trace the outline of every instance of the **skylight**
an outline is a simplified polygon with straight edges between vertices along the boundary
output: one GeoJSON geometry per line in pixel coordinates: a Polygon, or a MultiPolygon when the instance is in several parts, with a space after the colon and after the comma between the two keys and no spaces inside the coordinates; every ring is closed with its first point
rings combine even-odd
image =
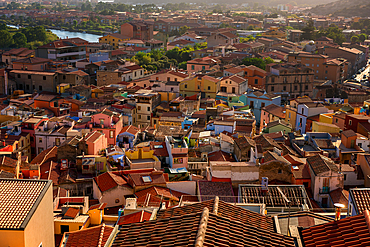
{"type": "Polygon", "coordinates": [[[143,176],[142,179],[144,182],[152,182],[152,180],[150,176],[143,176]]]}

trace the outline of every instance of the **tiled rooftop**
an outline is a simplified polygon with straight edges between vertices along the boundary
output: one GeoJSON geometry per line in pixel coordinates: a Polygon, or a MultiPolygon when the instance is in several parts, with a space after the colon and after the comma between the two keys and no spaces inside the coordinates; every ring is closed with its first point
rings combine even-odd
{"type": "Polygon", "coordinates": [[[50,185],[51,187],[51,181],[41,180],[30,180],[22,179],[18,180],[14,179],[0,179],[0,189],[1,193],[0,206],[0,228],[9,229],[24,229],[27,225],[30,218],[26,217],[32,216],[33,212],[37,207],[47,190],[50,185]]]}
{"type": "Polygon", "coordinates": [[[231,219],[211,213],[208,208],[204,208],[202,211],[195,213],[162,219],[126,225],[122,225],[120,230],[116,237],[112,246],[114,247],[129,246],[159,246],[163,247],[168,246],[291,246],[295,246],[293,238],[263,230],[231,219]]]}
{"type": "Polygon", "coordinates": [[[212,212],[217,212],[217,214],[228,218],[233,221],[238,221],[249,225],[255,227],[265,230],[273,232],[274,230],[273,221],[270,216],[265,216],[243,208],[238,206],[233,205],[220,200],[218,198],[211,200],[179,207],[168,208],[164,210],[158,210],[156,217],[158,219],[174,217],[193,213],[200,212],[206,207],[212,212]]]}
{"type": "Polygon", "coordinates": [[[370,216],[369,211],[365,210],[362,214],[350,217],[337,221],[330,222],[325,224],[315,226],[304,229],[301,232],[303,241],[305,247],[329,246],[344,247],[350,247],[370,246],[370,216]]]}
{"type": "Polygon", "coordinates": [[[107,226],[104,224],[101,225],[77,231],[71,232],[66,232],[65,235],[65,239],[64,243],[62,242],[60,246],[63,247],[91,247],[93,246],[100,247],[104,246],[106,242],[111,234],[114,228],[110,226],[107,226]]]}

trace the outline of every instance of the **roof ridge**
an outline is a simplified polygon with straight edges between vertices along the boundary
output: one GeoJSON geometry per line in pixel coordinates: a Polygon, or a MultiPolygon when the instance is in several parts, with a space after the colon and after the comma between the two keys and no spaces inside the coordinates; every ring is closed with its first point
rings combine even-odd
{"type": "Polygon", "coordinates": [[[97,247],[101,247],[103,236],[105,228],[105,223],[103,223],[101,227],[100,234],[99,238],[98,245],[97,247]]]}
{"type": "Polygon", "coordinates": [[[209,216],[209,210],[206,206],[203,210],[201,217],[201,219],[199,225],[197,234],[195,243],[195,247],[203,247],[204,242],[205,238],[206,230],[208,222],[209,216]]]}
{"type": "Polygon", "coordinates": [[[365,220],[367,224],[368,229],[370,230],[370,214],[369,210],[365,210],[363,213],[365,218],[365,220]]]}
{"type": "Polygon", "coordinates": [[[213,211],[213,212],[216,216],[218,213],[219,198],[217,195],[214,200],[213,211]]]}

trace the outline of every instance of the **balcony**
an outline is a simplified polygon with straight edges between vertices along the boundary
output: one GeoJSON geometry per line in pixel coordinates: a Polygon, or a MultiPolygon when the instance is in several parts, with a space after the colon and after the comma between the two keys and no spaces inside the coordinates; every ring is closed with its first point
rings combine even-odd
{"type": "Polygon", "coordinates": [[[329,187],[323,187],[319,189],[319,194],[329,194],[330,190],[329,187]]]}

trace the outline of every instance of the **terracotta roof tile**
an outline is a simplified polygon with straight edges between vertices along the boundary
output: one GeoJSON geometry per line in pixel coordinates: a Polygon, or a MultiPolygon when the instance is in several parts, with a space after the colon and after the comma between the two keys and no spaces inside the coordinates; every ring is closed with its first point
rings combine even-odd
{"type": "Polygon", "coordinates": [[[202,211],[190,214],[132,224],[122,225],[119,232],[114,240],[113,247],[128,246],[158,246],[162,247],[169,246],[291,246],[295,246],[293,238],[256,228],[247,224],[237,221],[215,214],[206,207],[202,211]]]}
{"type": "Polygon", "coordinates": [[[96,209],[101,210],[102,210],[106,207],[107,203],[100,203],[102,204],[97,204],[90,207],[89,210],[89,211],[92,210],[96,209]]]}
{"type": "Polygon", "coordinates": [[[102,193],[103,192],[109,190],[115,187],[123,185],[127,185],[127,183],[126,178],[122,175],[115,174],[114,172],[106,172],[94,178],[95,183],[96,183],[102,193]]]}
{"type": "Polygon", "coordinates": [[[129,176],[134,186],[153,185],[157,185],[166,184],[166,180],[162,171],[152,171],[154,172],[146,173],[133,173],[129,174],[129,176]],[[151,182],[144,182],[142,178],[146,176],[150,176],[151,180],[151,182]]]}
{"type": "Polygon", "coordinates": [[[351,198],[354,203],[355,208],[358,213],[362,213],[366,210],[369,210],[370,208],[370,189],[366,188],[358,188],[354,189],[350,189],[351,198]]]}
{"type": "Polygon", "coordinates": [[[150,219],[151,215],[151,213],[147,212],[143,210],[141,211],[130,214],[121,216],[119,219],[117,224],[120,225],[130,224],[135,223],[146,221],[147,221],[150,219]]]}
{"type": "Polygon", "coordinates": [[[23,229],[26,227],[29,220],[28,216],[32,216],[33,210],[37,207],[39,202],[37,200],[45,195],[47,189],[51,186],[51,182],[43,180],[11,179],[0,179],[0,189],[1,193],[0,208],[0,228],[11,229],[23,229]]]}
{"type": "Polygon", "coordinates": [[[65,218],[69,218],[73,219],[78,215],[80,210],[78,208],[70,207],[65,213],[63,217],[65,218]]]}
{"type": "Polygon", "coordinates": [[[331,170],[335,172],[338,172],[339,170],[338,168],[333,161],[329,158],[319,154],[318,155],[312,156],[306,159],[307,163],[311,168],[316,175],[320,174],[320,173],[329,171],[331,170]]]}
{"type": "Polygon", "coordinates": [[[63,238],[67,240],[65,244],[61,243],[60,247],[91,247],[93,246],[100,247],[104,246],[111,234],[114,228],[110,226],[107,226],[104,224],[101,225],[77,231],[71,232],[66,232],[63,238]]]}
{"type": "Polygon", "coordinates": [[[331,222],[324,224],[314,226],[301,230],[301,234],[303,242],[305,247],[330,246],[370,246],[370,229],[369,224],[370,216],[369,211],[366,210],[361,214],[336,221],[331,222]]]}

